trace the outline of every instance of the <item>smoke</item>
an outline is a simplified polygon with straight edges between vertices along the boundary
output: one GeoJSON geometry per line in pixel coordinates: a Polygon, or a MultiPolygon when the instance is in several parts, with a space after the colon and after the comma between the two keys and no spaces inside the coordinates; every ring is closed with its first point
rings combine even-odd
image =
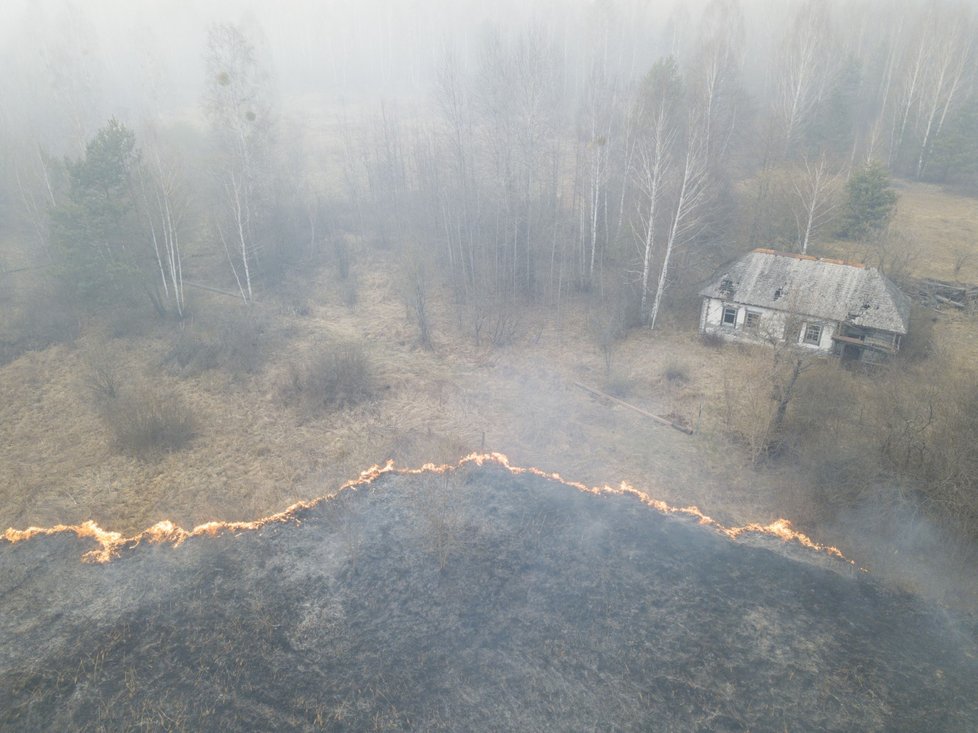
{"type": "Polygon", "coordinates": [[[826,525],[825,536],[845,537],[846,550],[874,575],[896,586],[950,606],[972,608],[978,603],[978,593],[974,581],[974,569],[978,563],[978,550],[951,527],[938,526],[925,510],[919,497],[913,491],[895,484],[879,484],[862,493],[858,501],[838,514],[834,522],[826,525]]]}

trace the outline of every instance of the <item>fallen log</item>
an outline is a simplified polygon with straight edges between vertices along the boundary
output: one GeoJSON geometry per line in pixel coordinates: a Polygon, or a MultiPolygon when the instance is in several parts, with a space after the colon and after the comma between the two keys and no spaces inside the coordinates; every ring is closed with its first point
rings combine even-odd
{"type": "Polygon", "coordinates": [[[654,414],[599,390],[585,385],[578,382],[573,382],[575,386],[585,391],[613,402],[636,412],[658,423],[672,428],[689,435],[693,434],[693,429],[678,422],[654,414]]]}
{"type": "Polygon", "coordinates": [[[203,284],[188,281],[184,281],[183,286],[194,288],[205,291],[230,297],[239,300],[243,300],[241,293],[236,293],[211,286],[203,284]]]}
{"type": "Polygon", "coordinates": [[[959,309],[964,309],[965,305],[964,304],[946,297],[936,294],[935,293],[934,297],[938,302],[952,306],[959,309]]]}

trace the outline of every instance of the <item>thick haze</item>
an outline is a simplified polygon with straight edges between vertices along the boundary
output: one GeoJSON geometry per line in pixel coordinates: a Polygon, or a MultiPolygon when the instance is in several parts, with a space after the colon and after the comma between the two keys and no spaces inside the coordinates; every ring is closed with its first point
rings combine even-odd
{"type": "MultiPolygon", "coordinates": [[[[74,121],[88,134],[111,114],[134,123],[146,118],[173,118],[197,113],[204,83],[203,63],[208,26],[220,22],[238,23],[256,41],[274,73],[276,90],[285,97],[314,93],[342,99],[407,98],[430,93],[434,68],[449,46],[463,63],[473,60],[488,33],[531,27],[538,29],[570,60],[600,53],[628,73],[642,73],[658,56],[679,50],[698,19],[700,3],[590,2],[585,0],[501,1],[462,0],[344,1],[229,2],[185,0],[96,0],[92,2],[14,0],[0,4],[0,59],[7,72],[0,83],[7,129],[49,128],[46,142],[53,147],[63,136],[49,115],[39,111],[49,105],[71,108],[87,119],[74,121]]],[[[765,20],[757,30],[763,47],[771,12],[756,13],[765,20]]]]}
{"type": "MultiPolygon", "coordinates": [[[[285,98],[306,94],[324,95],[340,100],[401,99],[431,94],[433,71],[450,46],[464,65],[476,59],[487,33],[529,28],[537,29],[563,54],[567,70],[584,69],[588,58],[600,57],[625,77],[641,75],[659,57],[671,53],[681,57],[693,41],[705,2],[642,2],[638,0],[501,0],[491,3],[474,0],[456,0],[231,2],[184,0],[95,0],[87,3],[68,0],[11,1],[0,4],[0,63],[7,72],[0,81],[5,129],[38,131],[52,149],[66,137],[49,110],[70,109],[76,146],[111,114],[135,124],[146,119],[184,118],[198,113],[204,80],[203,65],[207,28],[220,21],[238,24],[254,39],[274,75],[275,89],[285,98]]],[[[799,3],[788,0],[749,0],[740,3],[746,20],[744,78],[747,88],[758,93],[769,86],[770,57],[782,37],[786,20],[799,3]]],[[[890,15],[897,6],[918,7],[913,2],[872,2],[832,4],[836,18],[856,44],[876,32],[881,12],[890,15]]]]}

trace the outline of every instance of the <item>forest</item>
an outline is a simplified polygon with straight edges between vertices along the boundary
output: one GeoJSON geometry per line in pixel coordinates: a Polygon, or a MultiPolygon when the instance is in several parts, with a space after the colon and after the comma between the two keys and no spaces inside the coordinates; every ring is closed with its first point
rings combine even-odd
{"type": "Polygon", "coordinates": [[[666,7],[634,0],[499,5],[442,1],[254,7],[220,6],[169,16],[162,2],[138,18],[107,3],[52,3],[2,11],[0,144],[0,471],[5,477],[0,526],[98,519],[103,526],[137,529],[167,516],[191,522],[269,513],[389,458],[418,465],[492,448],[593,483],[630,480],[723,517],[746,521],[784,516],[900,583],[967,606],[978,604],[978,582],[961,580],[978,551],[978,336],[974,302],[946,304],[918,297],[924,281],[978,284],[978,7],[958,1],[709,0],[666,7]],[[885,365],[857,369],[776,348],[726,345],[699,338],[699,291],[718,268],[758,246],[876,266],[915,299],[910,335],[901,353],[885,365]],[[569,386],[579,381],[680,422],[691,438],[627,419],[569,386]],[[927,557],[893,561],[901,549],[927,557]]]}

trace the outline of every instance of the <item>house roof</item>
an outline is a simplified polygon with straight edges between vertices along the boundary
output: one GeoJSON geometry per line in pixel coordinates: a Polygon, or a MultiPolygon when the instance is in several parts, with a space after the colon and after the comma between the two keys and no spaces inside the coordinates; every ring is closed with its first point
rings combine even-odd
{"type": "Polygon", "coordinates": [[[766,249],[756,249],[725,268],[700,295],[743,304],[779,310],[831,321],[835,321],[902,334],[907,334],[911,300],[877,269],[835,260],[778,252],[766,249]]]}

